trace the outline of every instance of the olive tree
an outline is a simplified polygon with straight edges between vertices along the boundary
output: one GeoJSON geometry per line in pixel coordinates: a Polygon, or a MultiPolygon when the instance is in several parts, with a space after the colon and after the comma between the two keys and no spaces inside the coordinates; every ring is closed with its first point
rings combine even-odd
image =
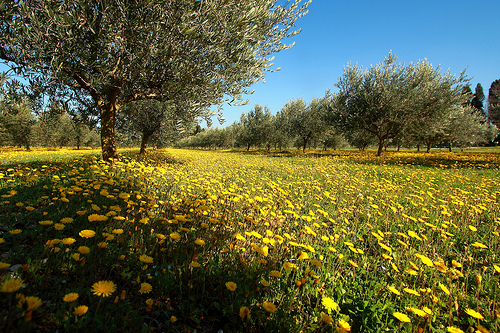
{"type": "Polygon", "coordinates": [[[297,34],[300,30],[293,30],[296,20],[306,14],[310,2],[266,0],[238,0],[216,1],[188,0],[137,0],[133,1],[91,0],[58,1],[54,0],[5,0],[0,5],[0,57],[19,73],[29,74],[31,70],[51,78],[54,82],[88,93],[100,110],[101,136],[104,161],[117,157],[115,138],[115,120],[121,105],[140,100],[151,99],[162,101],[191,101],[194,106],[187,111],[195,113],[215,104],[221,105],[225,101],[242,104],[242,95],[251,84],[264,79],[266,72],[273,71],[271,54],[292,47],[282,41],[297,34]]]}

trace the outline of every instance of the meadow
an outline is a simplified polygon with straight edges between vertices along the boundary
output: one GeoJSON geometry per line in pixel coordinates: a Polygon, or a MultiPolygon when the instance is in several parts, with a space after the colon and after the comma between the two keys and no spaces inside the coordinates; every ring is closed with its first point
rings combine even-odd
{"type": "Polygon", "coordinates": [[[452,152],[389,152],[378,158],[374,152],[332,151],[298,152],[159,150],[140,157],[135,150],[121,151],[121,158],[112,165],[102,162],[98,150],[37,150],[29,152],[3,148],[0,152],[0,326],[3,332],[116,332],[500,332],[499,280],[500,276],[500,155],[499,151],[452,152]]]}

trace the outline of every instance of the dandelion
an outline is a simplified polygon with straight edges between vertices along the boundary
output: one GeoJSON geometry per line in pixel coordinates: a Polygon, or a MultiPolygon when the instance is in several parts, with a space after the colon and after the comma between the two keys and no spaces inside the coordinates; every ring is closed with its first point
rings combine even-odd
{"type": "Polygon", "coordinates": [[[410,288],[404,288],[403,291],[405,291],[405,292],[416,296],[420,296],[420,294],[416,291],[410,288]]]}
{"type": "Polygon", "coordinates": [[[322,304],[327,310],[329,314],[332,310],[334,310],[338,311],[338,304],[332,299],[328,297],[323,297],[322,300],[322,304]]]}
{"type": "Polygon", "coordinates": [[[388,289],[393,293],[397,295],[400,295],[400,292],[395,288],[391,286],[389,286],[388,289]]]}
{"type": "Polygon", "coordinates": [[[82,230],[79,232],[79,236],[83,237],[84,238],[91,238],[95,236],[95,231],[91,230],[82,230]]]}
{"type": "Polygon", "coordinates": [[[351,331],[351,327],[347,322],[342,319],[340,319],[338,323],[338,327],[341,329],[339,331],[343,332],[342,333],[351,331]]]}
{"type": "Polygon", "coordinates": [[[11,235],[16,235],[21,233],[23,231],[20,229],[16,229],[8,231],[11,235]]]}
{"type": "Polygon", "coordinates": [[[447,331],[451,333],[464,333],[464,331],[458,328],[454,327],[447,327],[447,331]]]}
{"type": "Polygon", "coordinates": [[[93,294],[98,296],[107,297],[111,295],[115,290],[116,292],[116,285],[111,281],[100,281],[92,285],[92,289],[91,290],[93,294]]]}
{"type": "Polygon", "coordinates": [[[80,261],[80,253],[75,253],[71,255],[72,259],[74,259],[76,261],[80,261]]]}
{"type": "Polygon", "coordinates": [[[66,223],[64,224],[68,223],[72,223],[74,220],[73,218],[67,217],[60,220],[61,223],[66,223]]]}
{"type": "Polygon", "coordinates": [[[483,316],[478,312],[474,310],[468,308],[468,309],[465,310],[466,313],[472,317],[478,319],[484,319],[484,316],[483,316]]]}
{"type": "Polygon", "coordinates": [[[26,312],[32,311],[36,309],[42,305],[42,301],[39,297],[31,296],[26,297],[23,295],[21,295],[17,307],[24,310],[26,312]]]}
{"type": "Polygon", "coordinates": [[[277,311],[277,307],[271,302],[265,301],[263,303],[263,308],[268,312],[272,314],[273,313],[277,311]]]}
{"type": "Polygon", "coordinates": [[[148,293],[152,291],[152,286],[148,283],[141,283],[141,287],[140,288],[139,293],[143,294],[148,293]]]}
{"type": "Polygon", "coordinates": [[[264,279],[263,278],[260,282],[264,287],[268,287],[270,286],[269,282],[264,279]]]}
{"type": "Polygon", "coordinates": [[[205,241],[204,241],[201,239],[197,238],[194,242],[195,244],[201,246],[205,245],[205,241]]]}
{"type": "Polygon", "coordinates": [[[411,307],[410,310],[418,316],[420,317],[424,317],[426,316],[426,312],[417,308],[411,307]]]}
{"type": "Polygon", "coordinates": [[[400,321],[403,322],[409,322],[407,323],[411,322],[410,318],[406,315],[402,313],[398,312],[394,312],[393,315],[395,317],[400,321]]]}
{"type": "Polygon", "coordinates": [[[73,238],[64,238],[63,240],[62,238],[62,243],[65,245],[70,245],[74,243],[75,242],[77,241],[73,238]]]}
{"type": "Polygon", "coordinates": [[[201,266],[198,262],[192,261],[189,265],[194,268],[196,268],[201,266]]]}
{"type": "Polygon", "coordinates": [[[81,246],[79,247],[78,248],[78,252],[81,254],[85,255],[89,253],[90,252],[90,248],[86,246],[81,246]]]}
{"type": "Polygon", "coordinates": [[[172,324],[176,322],[177,320],[177,318],[175,316],[171,316],[170,321],[172,324]]]}
{"type": "Polygon", "coordinates": [[[39,221],[38,223],[43,226],[45,226],[52,225],[53,223],[53,221],[49,220],[42,220],[44,221],[39,221]]]}
{"type": "Polygon", "coordinates": [[[245,318],[245,316],[248,320],[250,317],[250,311],[248,307],[242,306],[239,311],[239,315],[243,321],[245,318]]]}
{"type": "Polygon", "coordinates": [[[140,262],[147,264],[149,264],[153,263],[153,258],[144,254],[139,257],[140,262]]]}
{"type": "Polygon", "coordinates": [[[328,325],[332,323],[333,321],[332,317],[327,314],[326,314],[322,312],[321,315],[321,320],[323,323],[328,325]]]}
{"type": "Polygon", "coordinates": [[[0,270],[4,269],[11,266],[10,264],[2,262],[0,262],[0,270]]]}
{"type": "Polygon", "coordinates": [[[14,279],[10,279],[5,281],[0,284],[0,292],[8,293],[12,293],[17,291],[23,286],[24,286],[23,280],[15,278],[14,279]]]}
{"type": "Polygon", "coordinates": [[[113,229],[112,233],[114,234],[118,234],[118,235],[123,233],[123,229],[113,229]]]}
{"type": "Polygon", "coordinates": [[[181,235],[177,232],[174,232],[170,234],[169,237],[175,241],[177,241],[181,239],[181,235]]]}
{"type": "Polygon", "coordinates": [[[438,283],[438,284],[442,291],[446,293],[448,295],[450,295],[450,292],[448,288],[444,285],[440,283],[438,283]]]}
{"type": "Polygon", "coordinates": [[[233,282],[226,282],[225,285],[228,290],[232,292],[234,292],[236,290],[237,286],[237,284],[233,282]]]}
{"type": "Polygon", "coordinates": [[[80,305],[74,309],[74,314],[78,316],[82,316],[87,313],[88,309],[88,306],[84,305],[80,305]]]}
{"type": "Polygon", "coordinates": [[[76,300],[79,296],[79,294],[77,293],[68,293],[63,297],[63,301],[67,303],[70,303],[76,300]]]}
{"type": "Polygon", "coordinates": [[[277,278],[281,278],[282,277],[282,273],[278,271],[274,270],[272,270],[271,272],[270,270],[270,275],[277,278]]]}

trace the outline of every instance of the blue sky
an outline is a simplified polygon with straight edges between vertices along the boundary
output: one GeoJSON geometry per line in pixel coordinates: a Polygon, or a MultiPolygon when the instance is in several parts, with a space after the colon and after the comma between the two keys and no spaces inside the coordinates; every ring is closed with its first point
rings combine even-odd
{"type": "Polygon", "coordinates": [[[344,66],[349,63],[367,67],[380,61],[392,51],[402,63],[416,62],[425,58],[435,66],[440,65],[443,70],[450,69],[453,74],[457,75],[467,67],[468,76],[472,77],[471,84],[473,91],[477,83],[482,84],[486,97],[491,83],[500,77],[500,1],[427,0],[415,1],[400,0],[396,1],[358,0],[343,1],[325,0],[313,0],[308,14],[296,22],[297,27],[301,28],[302,32],[288,41],[297,43],[293,48],[276,54],[275,67],[282,67],[281,71],[267,74],[265,83],[258,83],[253,86],[255,93],[246,97],[251,99],[248,105],[233,107],[224,105],[225,126],[239,119],[241,113],[249,111],[256,103],[268,106],[273,114],[280,110],[287,101],[301,97],[308,103],[312,98],[324,96],[326,88],[335,91],[334,85],[342,75],[344,66]]]}

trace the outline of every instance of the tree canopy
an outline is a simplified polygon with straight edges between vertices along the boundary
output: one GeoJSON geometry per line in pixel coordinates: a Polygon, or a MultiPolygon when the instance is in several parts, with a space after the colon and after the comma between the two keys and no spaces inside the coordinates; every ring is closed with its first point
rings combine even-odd
{"type": "Polygon", "coordinates": [[[297,19],[306,14],[309,1],[301,5],[300,0],[286,1],[282,6],[275,0],[238,0],[216,1],[184,0],[171,1],[163,0],[108,1],[86,0],[60,1],[50,0],[2,1],[0,8],[0,58],[9,63],[19,74],[41,73],[57,83],[88,94],[100,109],[101,135],[104,160],[116,157],[115,130],[115,119],[121,105],[137,100],[150,99],[190,102],[189,112],[202,112],[212,105],[225,102],[242,103],[242,95],[251,84],[264,79],[264,75],[272,69],[272,54],[293,46],[282,43],[283,39],[293,36],[301,30],[292,30],[297,19]]]}

